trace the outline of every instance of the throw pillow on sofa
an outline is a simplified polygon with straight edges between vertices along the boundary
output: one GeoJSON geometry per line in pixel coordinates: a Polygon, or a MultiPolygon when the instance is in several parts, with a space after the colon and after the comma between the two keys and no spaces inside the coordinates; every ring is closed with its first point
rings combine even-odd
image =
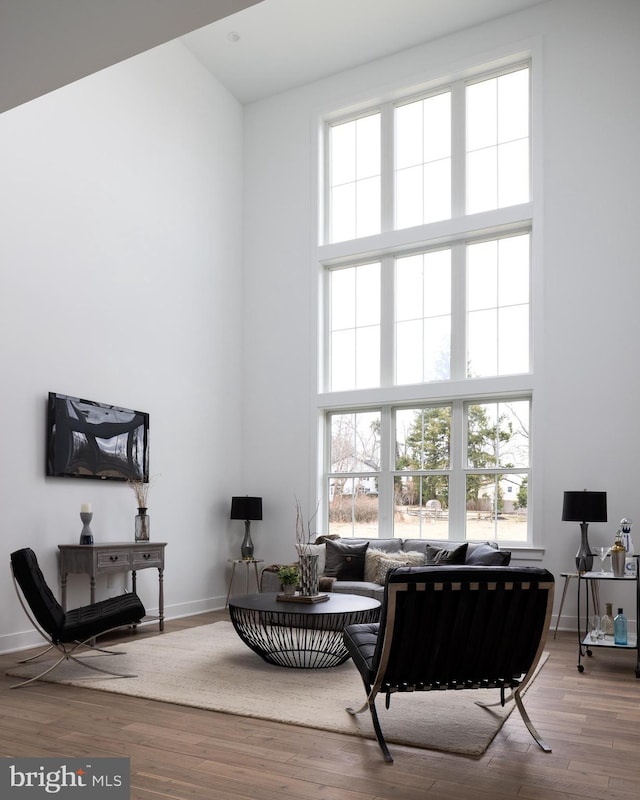
{"type": "Polygon", "coordinates": [[[327,540],[326,545],[325,575],[343,581],[364,581],[365,556],[369,543],[356,544],[347,542],[343,540],[327,540]]]}
{"type": "Polygon", "coordinates": [[[372,578],[367,578],[367,565],[371,551],[367,551],[365,562],[365,580],[369,580],[374,583],[385,585],[387,574],[391,569],[402,566],[423,566],[425,563],[425,554],[414,551],[394,553],[389,553],[377,551],[381,556],[374,555],[372,560],[375,565],[375,570],[370,572],[372,578]]]}
{"type": "Polygon", "coordinates": [[[466,564],[472,565],[493,566],[508,566],[511,558],[511,551],[505,550],[499,550],[488,543],[477,546],[473,551],[469,552],[466,558],[466,564]]]}
{"type": "Polygon", "coordinates": [[[383,584],[385,583],[387,573],[391,567],[390,564],[394,566],[421,566],[425,564],[425,554],[416,551],[404,552],[406,551],[391,552],[383,551],[370,546],[365,555],[364,581],[369,582],[383,584]]]}
{"type": "Polygon", "coordinates": [[[430,544],[426,546],[426,565],[447,564],[461,565],[465,564],[468,546],[466,542],[456,547],[450,549],[444,548],[440,549],[432,547],[430,544]]]}

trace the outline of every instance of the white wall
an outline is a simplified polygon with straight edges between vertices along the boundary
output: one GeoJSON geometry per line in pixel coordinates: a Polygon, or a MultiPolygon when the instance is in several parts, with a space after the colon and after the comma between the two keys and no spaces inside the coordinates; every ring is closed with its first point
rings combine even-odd
{"type": "MultiPolygon", "coordinates": [[[[0,486],[0,524],[6,573],[0,584],[0,651],[34,642],[9,578],[8,555],[14,548],[32,546],[53,587],[57,578],[56,544],[78,542],[80,503],[92,502],[94,514],[92,527],[96,541],[133,540],[134,494],[124,483],[44,478],[46,392],[51,390],[150,412],[150,460],[153,479],[149,500],[153,540],[168,542],[165,581],[166,613],[175,616],[224,605],[226,560],[235,541],[228,518],[231,495],[241,490],[240,429],[242,241],[242,108],[179,43],[170,43],[0,115],[0,364],[2,368],[0,486]]],[[[139,572],[138,589],[148,609],[157,608],[157,571],[139,572]]],[[[87,578],[75,575],[70,582],[70,605],[89,601],[87,578]]],[[[99,596],[120,592],[123,582],[98,586],[99,596]]]]}
{"type": "MultiPolygon", "coordinates": [[[[448,70],[534,44],[541,55],[534,66],[542,87],[541,157],[536,164],[536,290],[535,489],[539,497],[534,523],[546,549],[542,564],[556,574],[572,569],[579,540],[578,524],[561,522],[562,491],[585,488],[608,491],[609,523],[590,526],[591,545],[612,541],[620,517],[637,519],[636,543],[640,547],[640,501],[636,487],[640,471],[638,463],[640,370],[636,354],[640,319],[637,311],[640,280],[636,238],[640,169],[637,148],[640,108],[637,79],[640,69],[640,4],[631,0],[556,0],[249,106],[245,120],[247,341],[246,364],[246,478],[265,499],[263,556],[270,562],[292,557],[294,537],[294,490],[308,509],[313,507],[314,432],[313,421],[315,309],[308,303],[314,278],[311,134],[314,113],[377,97],[377,92],[446,75],[448,70]]],[[[567,601],[563,626],[575,623],[575,588],[567,601]]],[[[632,595],[622,592],[619,601],[633,612],[632,595]]],[[[601,600],[618,600],[608,584],[601,600]]]]}
{"type": "MultiPolygon", "coordinates": [[[[169,617],[222,605],[226,591],[227,559],[238,551],[243,525],[227,520],[231,494],[262,494],[265,520],[251,526],[258,555],[268,562],[292,558],[294,537],[294,492],[311,509],[315,466],[314,393],[315,309],[311,301],[315,270],[312,258],[312,122],[315,112],[374,97],[379,90],[441,76],[449,68],[537,41],[542,54],[542,156],[537,175],[537,297],[544,312],[536,317],[535,474],[540,501],[534,523],[546,547],[543,563],[556,574],[572,568],[579,526],[560,522],[562,490],[588,487],[609,492],[609,524],[591,526],[592,545],[610,540],[622,515],[637,519],[636,546],[640,548],[640,511],[636,488],[639,396],[636,225],[640,165],[637,156],[640,5],[632,0],[555,0],[551,2],[249,106],[244,110],[176,43],[163,46],[0,116],[0,336],[2,451],[0,462],[0,527],[5,555],[25,544],[37,550],[46,575],[55,582],[57,543],[78,541],[80,503],[93,503],[95,537],[103,541],[132,540],[135,500],[126,485],[44,478],[44,419],[46,392],[54,390],[151,412],[151,471],[156,477],[149,496],[153,539],[167,541],[166,602],[169,617]]],[[[8,570],[0,588],[0,652],[35,641],[13,593],[8,570]]],[[[155,574],[140,572],[139,590],[151,610],[156,604],[155,574]]],[[[71,586],[71,601],[86,599],[86,583],[77,575],[71,586]]],[[[563,623],[574,624],[576,594],[572,591],[563,623]]]]}

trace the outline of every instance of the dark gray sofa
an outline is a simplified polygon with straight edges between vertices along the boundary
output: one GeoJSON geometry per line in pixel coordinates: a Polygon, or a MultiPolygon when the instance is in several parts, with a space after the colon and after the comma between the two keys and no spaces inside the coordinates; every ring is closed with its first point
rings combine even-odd
{"type": "MultiPolygon", "coordinates": [[[[391,567],[441,563],[458,564],[472,564],[488,566],[506,566],[510,563],[511,552],[500,548],[493,542],[468,542],[445,540],[405,539],[398,538],[380,539],[347,538],[335,539],[319,537],[309,550],[319,556],[320,591],[362,595],[382,600],[386,573],[391,567]]],[[[281,590],[277,572],[279,565],[273,565],[262,570],[261,591],[266,592],[276,592],[281,590]]]]}

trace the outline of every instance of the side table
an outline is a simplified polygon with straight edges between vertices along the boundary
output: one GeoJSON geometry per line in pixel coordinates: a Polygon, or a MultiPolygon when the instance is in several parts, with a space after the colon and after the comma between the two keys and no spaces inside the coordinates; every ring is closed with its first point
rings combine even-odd
{"type": "MultiPolygon", "coordinates": [[[[555,640],[558,628],[564,604],[569,583],[572,579],[581,577],[577,572],[564,572],[559,574],[564,578],[564,585],[556,621],[554,632],[554,638],[555,640]]],[[[595,614],[601,615],[600,610],[599,585],[596,581],[592,586],[592,602],[594,615],[595,614]]]]}
{"type": "Polygon", "coordinates": [[[635,677],[640,680],[640,577],[638,573],[638,556],[634,556],[636,560],[636,569],[634,574],[617,577],[611,573],[599,572],[589,572],[579,575],[578,588],[578,670],[581,674],[584,670],[582,659],[584,651],[591,658],[595,649],[602,647],[636,651],[635,677]],[[612,581],[633,586],[635,596],[634,601],[635,605],[636,629],[628,632],[628,641],[626,645],[615,644],[613,638],[609,636],[593,641],[589,633],[589,592],[602,580],[612,581]],[[584,583],[586,615],[584,629],[581,630],[580,608],[581,602],[581,588],[584,583]]]}
{"type": "Polygon", "coordinates": [[[260,593],[260,582],[258,570],[258,564],[264,563],[264,559],[228,559],[228,563],[232,563],[232,569],[229,581],[227,595],[225,604],[225,608],[227,607],[233,584],[236,569],[238,565],[245,565],[245,576],[246,580],[245,585],[245,594],[249,594],[249,585],[250,569],[253,565],[255,575],[256,587],[256,591],[260,593]]]}

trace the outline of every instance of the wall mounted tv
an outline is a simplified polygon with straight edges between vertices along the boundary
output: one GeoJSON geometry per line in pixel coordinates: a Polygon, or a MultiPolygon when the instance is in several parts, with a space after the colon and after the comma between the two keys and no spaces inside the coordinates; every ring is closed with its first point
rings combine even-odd
{"type": "Polygon", "coordinates": [[[138,411],[50,392],[48,396],[46,464],[46,475],[50,476],[124,481],[131,480],[149,481],[148,439],[149,435],[149,414],[138,411]]]}

